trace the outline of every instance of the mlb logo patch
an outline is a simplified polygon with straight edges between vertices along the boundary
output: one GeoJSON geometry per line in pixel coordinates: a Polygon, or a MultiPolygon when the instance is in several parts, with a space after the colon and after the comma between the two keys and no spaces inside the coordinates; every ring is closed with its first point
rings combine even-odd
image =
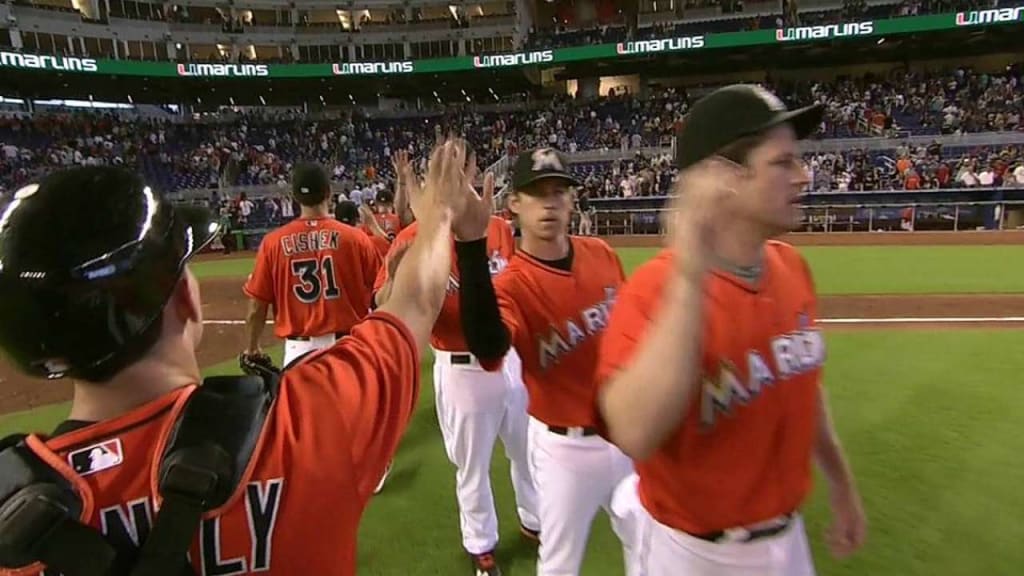
{"type": "Polygon", "coordinates": [[[93,445],[71,452],[68,456],[68,462],[75,472],[83,476],[92,474],[118,466],[123,463],[123,452],[122,445],[119,439],[114,439],[93,445]]]}

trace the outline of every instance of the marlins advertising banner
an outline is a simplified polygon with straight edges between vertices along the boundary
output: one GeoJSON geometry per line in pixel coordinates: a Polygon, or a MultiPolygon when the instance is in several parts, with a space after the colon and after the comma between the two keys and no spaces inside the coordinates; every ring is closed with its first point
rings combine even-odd
{"type": "Polygon", "coordinates": [[[42,70],[86,72],[97,72],[99,67],[98,60],[88,58],[68,57],[28,54],[0,51],[0,66],[28,69],[42,70]]]}
{"type": "Polygon", "coordinates": [[[477,56],[473,57],[473,64],[474,68],[506,67],[511,66],[519,66],[554,62],[555,59],[553,50],[505,54],[477,56]]]}
{"type": "Polygon", "coordinates": [[[658,53],[668,51],[675,51],[697,49],[705,47],[705,39],[703,35],[699,36],[695,36],[625,42],[616,44],[616,53],[620,55],[639,54],[658,53]]]}
{"type": "Polygon", "coordinates": [[[867,22],[835,24],[812,26],[785,28],[776,30],[776,41],[783,42],[802,40],[811,40],[861,36],[871,36],[874,32],[874,21],[865,21],[867,22]]]}
{"type": "Polygon", "coordinates": [[[245,64],[216,64],[189,63],[185,64],[177,64],[177,75],[184,76],[219,77],[264,77],[270,74],[269,65],[245,64]]]}
{"type": "Polygon", "coordinates": [[[1024,6],[1019,7],[962,12],[956,13],[956,26],[972,26],[1001,23],[1018,22],[1024,20],[1024,6]]]}
{"type": "MultiPolygon", "coordinates": [[[[222,64],[131,61],[52,56],[0,51],[0,67],[43,72],[93,73],[114,76],[131,76],[256,79],[267,78],[328,78],[340,76],[357,76],[423,73],[429,74],[542,65],[557,65],[583,61],[605,60],[693,50],[733,49],[782,43],[813,43],[842,39],[954,30],[959,27],[1020,25],[1024,20],[1024,6],[822,25],[708,34],[512,53],[387,62],[273,64],[222,64]]],[[[1024,26],[1019,32],[1024,38],[1024,26]]]]}
{"type": "Polygon", "coordinates": [[[414,62],[410,61],[402,62],[373,62],[351,63],[336,63],[332,65],[332,75],[373,75],[386,74],[409,73],[414,72],[414,62]]]}

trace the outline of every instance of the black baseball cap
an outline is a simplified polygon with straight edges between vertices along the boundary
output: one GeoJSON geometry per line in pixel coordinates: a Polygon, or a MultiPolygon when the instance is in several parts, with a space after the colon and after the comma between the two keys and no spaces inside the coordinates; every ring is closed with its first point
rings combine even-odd
{"type": "Polygon", "coordinates": [[[349,200],[342,200],[336,205],[335,212],[335,218],[339,221],[354,226],[359,222],[359,214],[357,205],[353,202],[349,200]]]}
{"type": "Polygon", "coordinates": [[[553,178],[564,180],[568,185],[577,187],[581,185],[568,171],[569,162],[564,154],[553,148],[538,148],[523,152],[517,157],[512,170],[512,186],[514,190],[521,190],[542,179],[553,178]]]}
{"type": "Polygon", "coordinates": [[[310,206],[315,206],[322,203],[330,193],[330,182],[327,172],[321,165],[311,162],[299,162],[293,167],[292,176],[292,192],[294,197],[301,205],[310,206]]]}
{"type": "Polygon", "coordinates": [[[788,122],[794,129],[798,139],[803,139],[814,133],[820,123],[824,108],[817,104],[790,111],[776,95],[757,85],[747,84],[735,84],[718,89],[697,102],[687,114],[677,135],[675,160],[678,169],[683,170],[717,153],[727,146],[742,138],[762,132],[788,122]]]}

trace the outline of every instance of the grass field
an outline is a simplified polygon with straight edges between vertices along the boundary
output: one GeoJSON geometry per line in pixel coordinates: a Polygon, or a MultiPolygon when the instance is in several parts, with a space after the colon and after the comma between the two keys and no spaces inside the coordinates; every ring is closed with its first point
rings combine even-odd
{"type": "MultiPolygon", "coordinates": [[[[821,576],[1008,576],[1021,574],[1024,563],[1024,525],[1017,517],[1024,508],[1024,468],[1017,461],[1024,448],[1017,412],[1024,403],[1017,358],[1024,347],[1023,330],[889,331],[829,332],[826,381],[837,426],[855,471],[870,519],[869,544],[855,558],[835,563],[821,547],[821,534],[829,518],[820,489],[806,507],[807,525],[821,576]]],[[[360,543],[361,575],[415,576],[469,574],[467,561],[461,551],[454,495],[454,471],[445,458],[432,405],[429,359],[424,360],[425,384],[418,410],[397,456],[395,470],[384,493],[373,500],[362,527],[360,543]]],[[[822,293],[892,293],[1019,292],[1024,285],[1020,263],[1024,247],[926,248],[827,248],[805,249],[822,293]]],[[[506,459],[497,448],[492,476],[502,532],[499,555],[508,576],[533,575],[535,552],[518,537],[506,459]]],[[[582,574],[589,576],[622,575],[621,551],[604,518],[599,515],[582,574]]],[[[0,418],[0,434],[19,429],[48,429],[65,415],[65,407],[57,406],[0,418]]],[[[251,262],[241,260],[198,263],[195,271],[204,277],[246,275],[251,262]]],[[[630,270],[651,254],[651,250],[622,250],[623,258],[630,270]]],[[[235,371],[233,361],[208,369],[208,373],[235,371]]]]}
{"type": "MultiPolygon", "coordinates": [[[[801,248],[813,271],[819,294],[912,294],[1005,293],[1020,292],[1024,287],[1024,267],[1013,265],[1024,257],[1024,246],[830,246],[801,248]]],[[[244,277],[252,270],[252,257],[198,262],[191,266],[199,278],[230,277],[244,277]]],[[[620,248],[618,251],[628,274],[657,251],[651,248],[620,248]]]]}

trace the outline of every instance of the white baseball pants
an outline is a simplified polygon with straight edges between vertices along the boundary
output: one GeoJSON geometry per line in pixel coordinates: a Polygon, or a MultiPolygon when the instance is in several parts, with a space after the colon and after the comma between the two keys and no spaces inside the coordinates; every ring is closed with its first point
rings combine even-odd
{"type": "Polygon", "coordinates": [[[712,542],[700,539],[662,524],[653,518],[640,503],[633,481],[631,497],[633,504],[629,507],[634,511],[633,534],[633,550],[627,550],[627,561],[633,565],[626,572],[632,576],[816,576],[802,518],[798,515],[794,517],[786,530],[776,535],[747,542],[712,542]]]}
{"type": "Polygon", "coordinates": [[[295,359],[309,352],[323,349],[332,346],[337,340],[335,334],[329,334],[321,336],[313,337],[306,340],[295,340],[289,339],[285,340],[285,344],[283,362],[283,367],[287,366],[295,359]]]}
{"type": "Polygon", "coordinates": [[[527,393],[521,379],[520,361],[514,350],[510,350],[501,371],[486,372],[471,355],[434,350],[435,357],[433,373],[437,415],[448,458],[456,466],[456,492],[459,509],[463,546],[471,555],[493,551],[498,542],[498,522],[490,479],[490,467],[495,441],[500,437],[505,448],[506,457],[510,460],[511,476],[520,524],[532,530],[539,529],[537,494],[528,464],[527,437],[527,393]]]}
{"type": "Polygon", "coordinates": [[[541,542],[537,570],[537,576],[575,576],[579,574],[593,520],[598,510],[602,508],[611,516],[613,529],[623,542],[624,546],[629,550],[628,527],[613,506],[613,498],[620,483],[633,472],[632,461],[616,447],[597,435],[582,436],[570,430],[570,435],[562,435],[550,431],[547,425],[531,417],[529,424],[530,464],[540,503],[541,542]]]}

